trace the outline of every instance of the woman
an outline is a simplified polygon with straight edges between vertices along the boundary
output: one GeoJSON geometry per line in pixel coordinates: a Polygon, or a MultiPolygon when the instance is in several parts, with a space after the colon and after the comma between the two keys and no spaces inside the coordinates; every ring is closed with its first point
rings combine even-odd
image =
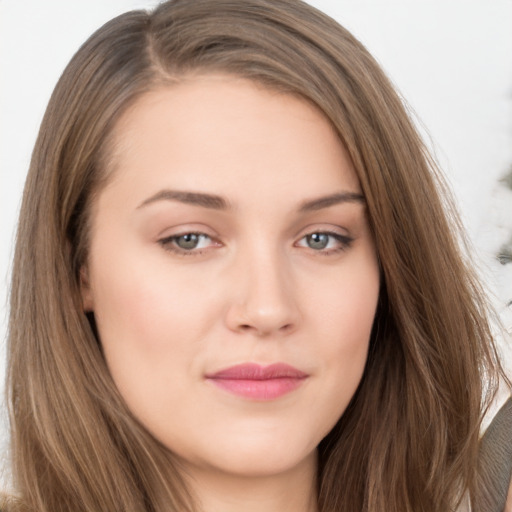
{"type": "Polygon", "coordinates": [[[296,0],[178,0],[162,4],[151,15],[137,10],[114,19],[90,38],[72,60],[54,91],[36,145],[24,195],[13,272],[9,342],[9,385],[14,485],[19,498],[13,509],[45,511],[151,510],[452,511],[469,495],[478,511],[482,493],[476,477],[480,421],[494,393],[501,371],[487,321],[484,296],[460,252],[454,219],[445,215],[447,192],[395,92],[373,59],[349,33],[326,16],[296,0]]]}

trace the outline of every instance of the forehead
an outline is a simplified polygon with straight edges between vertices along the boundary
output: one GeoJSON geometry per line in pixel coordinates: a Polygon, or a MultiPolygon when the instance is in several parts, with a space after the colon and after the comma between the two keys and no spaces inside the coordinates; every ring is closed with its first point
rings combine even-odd
{"type": "Polygon", "coordinates": [[[164,186],[220,194],[237,195],[241,189],[249,189],[257,196],[256,191],[271,186],[276,194],[304,194],[306,189],[311,196],[325,194],[328,188],[339,188],[356,192],[360,190],[358,180],[347,152],[327,118],[312,104],[298,97],[270,90],[245,79],[221,75],[188,77],[175,84],[159,88],[142,96],[124,114],[115,126],[112,136],[110,161],[113,173],[113,183],[138,183],[137,193],[151,193],[164,186]]]}

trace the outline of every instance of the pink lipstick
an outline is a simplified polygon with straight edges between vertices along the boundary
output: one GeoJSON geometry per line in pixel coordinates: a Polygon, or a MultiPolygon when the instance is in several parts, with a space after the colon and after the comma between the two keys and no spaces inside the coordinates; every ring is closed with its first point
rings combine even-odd
{"type": "Polygon", "coordinates": [[[276,399],[294,390],[300,386],[309,375],[289,365],[282,363],[278,363],[267,366],[263,366],[253,363],[245,363],[224,369],[218,372],[206,376],[207,379],[220,388],[239,396],[255,400],[266,401],[276,399]]]}

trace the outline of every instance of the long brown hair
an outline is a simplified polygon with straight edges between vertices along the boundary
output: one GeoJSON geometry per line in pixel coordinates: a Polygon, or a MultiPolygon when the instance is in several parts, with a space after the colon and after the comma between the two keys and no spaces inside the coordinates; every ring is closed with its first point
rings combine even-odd
{"type": "Polygon", "coordinates": [[[117,119],[143,93],[193,72],[221,72],[248,78],[275,90],[297,95],[316,105],[331,122],[351,156],[365,196],[382,272],[382,286],[366,369],[361,384],[340,421],[319,447],[318,501],[320,512],[348,511],[425,512],[453,510],[466,490],[473,492],[480,421],[495,388],[500,368],[488,323],[484,296],[461,252],[461,240],[445,187],[396,92],[372,57],[352,35],[327,16],[297,0],[177,0],[164,3],[153,12],[135,11],[120,16],[99,29],[81,48],[65,70],[50,100],[33,155],[22,204],[13,271],[8,348],[8,387],[12,437],[12,472],[20,509],[42,512],[75,511],[193,511],[195,506],[181,479],[177,461],[129,413],[111,380],[94,328],[94,319],[83,314],[79,289],[80,269],[87,259],[89,214],[92,201],[109,176],[109,136],[117,119]]]}

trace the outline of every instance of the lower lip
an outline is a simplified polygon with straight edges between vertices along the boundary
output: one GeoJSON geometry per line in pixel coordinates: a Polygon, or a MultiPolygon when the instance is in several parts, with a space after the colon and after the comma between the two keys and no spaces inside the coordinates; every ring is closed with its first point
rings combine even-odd
{"type": "Polygon", "coordinates": [[[276,399],[285,395],[295,390],[304,382],[304,378],[285,377],[281,378],[273,378],[260,380],[242,379],[213,378],[209,380],[218,387],[231,393],[246,398],[262,401],[267,401],[276,399]]]}

